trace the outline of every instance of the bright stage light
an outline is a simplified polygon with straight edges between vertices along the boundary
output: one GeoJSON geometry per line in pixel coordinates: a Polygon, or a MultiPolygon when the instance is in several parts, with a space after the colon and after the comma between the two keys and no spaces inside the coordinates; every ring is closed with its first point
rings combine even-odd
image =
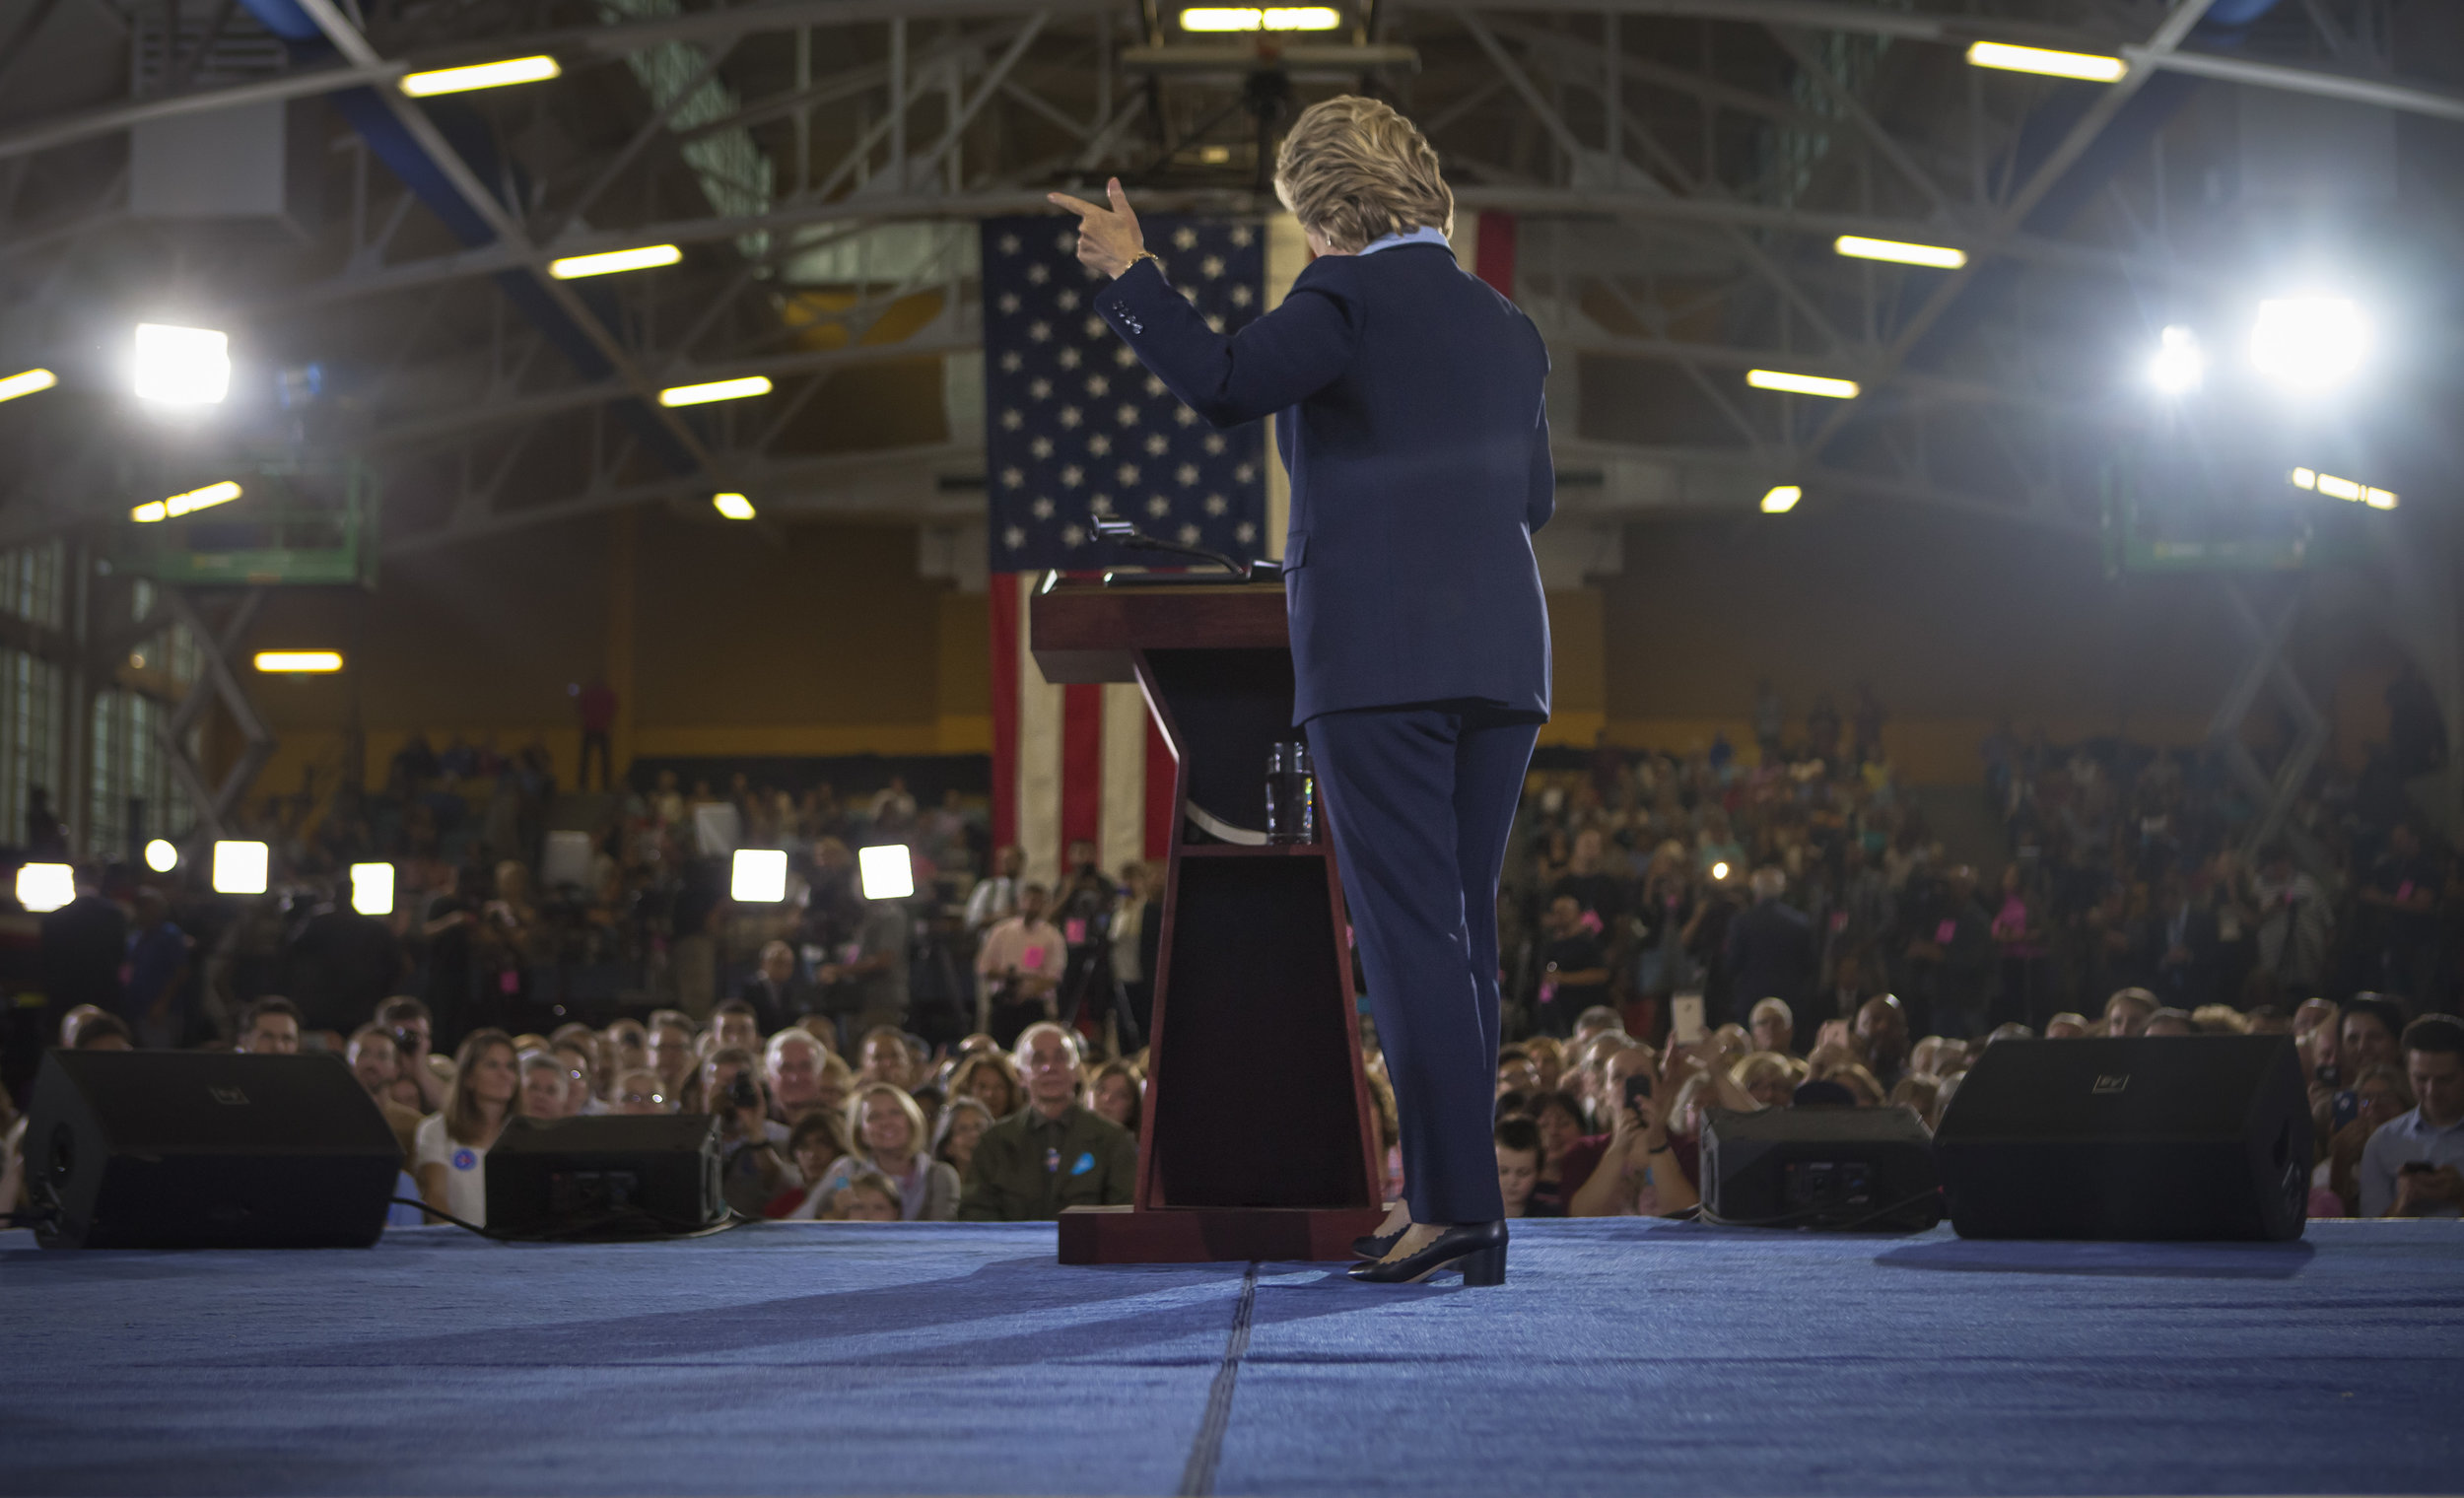
{"type": "Polygon", "coordinates": [[[1852,400],[1859,394],[1860,388],[1856,381],[1764,370],[1752,370],[1747,373],[1746,382],[1755,388],[1852,400]]]}
{"type": "Polygon", "coordinates": [[[75,900],[74,874],[70,865],[57,863],[26,863],[19,868],[16,881],[16,895],[21,906],[30,913],[44,914],[63,908],[75,900]]]}
{"type": "Polygon", "coordinates": [[[2290,481],[2293,487],[2322,494],[2345,502],[2361,503],[2378,510],[2392,510],[2399,507],[2400,499],[2394,492],[2304,467],[2296,467],[2291,471],[2290,481]]]}
{"type": "Polygon", "coordinates": [[[1835,251],[1842,256],[1878,260],[1943,269],[1957,269],[1965,266],[1967,255],[1956,247],[1930,245],[1853,236],[1841,236],[1834,240],[1835,251]]]}
{"type": "Polygon", "coordinates": [[[1342,19],[1335,8],[1319,6],[1296,7],[1208,7],[1185,9],[1179,14],[1183,31],[1200,33],[1322,31],[1337,29],[1342,19]]]}
{"type": "Polygon", "coordinates": [[[730,897],[739,903],[779,903],[785,900],[788,856],[781,850],[743,849],[735,851],[732,856],[730,897]]]}
{"type": "Polygon", "coordinates": [[[340,652],[329,650],[269,650],[256,653],[253,660],[256,671],[268,674],[320,674],[338,672],[344,667],[344,659],[340,652]]]}
{"type": "Polygon", "coordinates": [[[0,379],[0,403],[54,387],[58,382],[55,374],[47,369],[33,369],[0,379]]]}
{"type": "Polygon", "coordinates": [[[2194,331],[2185,326],[2173,325],[2162,329],[2159,348],[2149,365],[2149,378],[2156,388],[2168,394],[2184,394],[2197,390],[2203,384],[2207,366],[2206,356],[2194,331]]]}
{"type": "Polygon", "coordinates": [[[1974,66],[2097,82],[2115,82],[2127,74],[2128,63],[2118,57],[2047,49],[1978,40],[1967,50],[1967,61],[1974,66]]]}
{"type": "Polygon", "coordinates": [[[864,897],[869,901],[909,899],[915,892],[912,857],[908,847],[903,845],[865,847],[858,851],[859,871],[864,897]]]}
{"type": "Polygon", "coordinates": [[[420,98],[553,79],[561,75],[561,67],[552,56],[539,55],[460,67],[410,73],[401,79],[399,87],[406,96],[420,98]]]}
{"type": "Polygon", "coordinates": [[[1774,514],[1789,512],[1803,498],[1802,487],[1794,485],[1772,487],[1760,500],[1761,512],[1774,514]]]}
{"type": "Polygon", "coordinates": [[[350,870],[353,909],[363,916],[383,917],[393,914],[395,899],[395,868],[390,862],[352,863],[350,870]]]}
{"type": "Polygon", "coordinates": [[[550,261],[548,268],[551,275],[558,279],[576,279],[672,265],[681,261],[681,249],[673,244],[656,244],[622,250],[558,258],[550,261]]]}
{"type": "Polygon", "coordinates": [[[1718,861],[1711,866],[1710,875],[1714,881],[1721,881],[1728,878],[1731,870],[1729,864],[1724,861],[1718,861]]]}
{"type": "Polygon", "coordinates": [[[216,330],[142,322],[135,329],[134,387],[138,397],[168,404],[198,405],[220,403],[228,394],[231,374],[228,335],[216,330]]]}
{"type": "Polygon", "coordinates": [[[2372,334],[2367,320],[2358,304],[2339,298],[2307,297],[2262,301],[2250,344],[2252,363],[2264,375],[2299,390],[2321,390],[2345,380],[2358,371],[2368,351],[2372,334]]]}
{"type": "Polygon", "coordinates": [[[243,490],[237,482],[225,481],[154,502],[132,508],[131,520],[142,523],[159,522],[231,502],[241,497],[243,490]]]}
{"type": "Polygon", "coordinates": [[[267,843],[252,841],[217,841],[213,847],[212,886],[220,894],[262,894],[266,891],[269,851],[267,843]]]}
{"type": "Polygon", "coordinates": [[[766,376],[755,375],[745,377],[666,388],[659,393],[661,406],[677,407],[762,395],[771,392],[773,382],[766,376]]]}
{"type": "Polygon", "coordinates": [[[750,520],[756,517],[756,511],[748,497],[739,493],[726,492],[714,495],[713,504],[721,515],[732,520],[750,520]]]}
{"type": "Polygon", "coordinates": [[[160,838],[148,841],[144,850],[144,860],[151,871],[168,874],[177,866],[179,856],[176,847],[168,841],[160,838]]]}

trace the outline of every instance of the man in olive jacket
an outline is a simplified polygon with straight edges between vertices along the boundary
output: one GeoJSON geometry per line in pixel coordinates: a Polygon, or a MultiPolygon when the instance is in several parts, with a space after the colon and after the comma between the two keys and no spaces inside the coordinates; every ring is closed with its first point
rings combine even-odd
{"type": "Polygon", "coordinates": [[[1125,1205],[1131,1200],[1136,1163],[1136,1142],[1126,1130],[1077,1104],[1081,1062],[1075,1037],[1063,1027],[1050,1022],[1033,1025],[1020,1036],[1014,1055],[1028,1093],[1028,1105],[986,1130],[972,1158],[957,1215],[962,1220],[992,1221],[1054,1220],[1065,1206],[1125,1205]]]}

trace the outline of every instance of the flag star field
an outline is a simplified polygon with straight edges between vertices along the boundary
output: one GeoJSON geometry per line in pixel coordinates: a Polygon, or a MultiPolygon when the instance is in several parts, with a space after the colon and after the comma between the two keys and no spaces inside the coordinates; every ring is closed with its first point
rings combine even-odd
{"type": "MultiPolygon", "coordinates": [[[[1211,548],[1245,562],[1264,554],[1266,449],[1264,421],[1218,432],[1171,393],[1092,307],[1105,278],[1076,260],[1077,223],[1067,217],[1040,216],[984,220],[982,257],[991,567],[1005,572],[1174,565],[1169,557],[1102,542],[1091,528],[1098,517],[1130,518],[1149,536],[1211,548]]],[[[1171,282],[1219,332],[1235,333],[1264,310],[1265,235],[1257,222],[1159,217],[1142,220],[1147,246],[1163,257],[1171,282]]]]}

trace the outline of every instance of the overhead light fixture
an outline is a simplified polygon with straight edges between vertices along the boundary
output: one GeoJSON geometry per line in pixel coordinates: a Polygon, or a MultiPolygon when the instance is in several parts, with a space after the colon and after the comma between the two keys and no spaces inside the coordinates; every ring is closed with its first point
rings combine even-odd
{"type": "Polygon", "coordinates": [[[1931,245],[1855,236],[1839,236],[1834,242],[1835,251],[1842,256],[1945,269],[1959,269],[1967,263],[1965,251],[1955,247],[1931,245]]]}
{"type": "Polygon", "coordinates": [[[23,908],[30,913],[46,914],[66,907],[75,900],[74,872],[70,865],[61,863],[26,863],[18,869],[15,888],[17,899],[23,908]]]}
{"type": "Polygon", "coordinates": [[[672,265],[681,261],[681,249],[675,244],[655,244],[621,250],[557,258],[549,261],[548,272],[557,279],[576,279],[672,265]]]}
{"type": "Polygon", "coordinates": [[[2290,481],[2293,487],[2352,503],[2361,503],[2378,510],[2394,510],[2400,505],[2399,495],[2385,489],[2362,484],[2357,481],[2303,467],[2291,470],[2290,481]]]}
{"type": "Polygon", "coordinates": [[[775,904],[785,901],[788,855],[782,850],[740,849],[732,854],[730,898],[736,902],[775,904]]]}
{"type": "Polygon", "coordinates": [[[2197,390],[2203,384],[2207,366],[2206,355],[2194,331],[2186,326],[2170,325],[2162,330],[2158,349],[2149,365],[2149,378],[2157,389],[2168,394],[2184,394],[2197,390]]]}
{"type": "Polygon", "coordinates": [[[256,671],[269,674],[316,674],[338,672],[343,668],[344,658],[340,652],[329,650],[269,650],[256,653],[253,661],[256,671]]]}
{"type": "Polygon", "coordinates": [[[166,840],[158,838],[149,841],[144,848],[144,859],[149,869],[158,873],[168,873],[176,868],[178,861],[178,851],[175,846],[166,840]]]}
{"type": "Polygon", "coordinates": [[[400,91],[413,99],[547,80],[560,76],[561,68],[553,56],[537,55],[473,65],[411,73],[399,80],[400,91]]]}
{"type": "Polygon", "coordinates": [[[54,387],[58,382],[55,374],[47,369],[33,369],[0,379],[0,403],[54,387]]]}
{"type": "Polygon", "coordinates": [[[267,887],[269,851],[267,843],[252,841],[219,841],[214,844],[212,867],[212,887],[219,894],[263,894],[267,887]]]}
{"type": "Polygon", "coordinates": [[[1715,881],[1723,881],[1727,879],[1731,871],[1731,867],[1726,861],[1718,861],[1713,864],[1709,870],[1711,878],[1715,881]]]}
{"type": "Polygon", "coordinates": [[[665,388],[659,394],[660,405],[671,408],[763,395],[771,391],[773,383],[766,375],[749,376],[665,388]]]}
{"type": "Polygon", "coordinates": [[[906,899],[914,896],[913,863],[910,849],[904,845],[865,847],[858,851],[858,865],[862,891],[865,898],[873,901],[906,899]]]}
{"type": "Polygon", "coordinates": [[[365,862],[351,864],[350,869],[352,907],[359,914],[370,917],[384,917],[393,914],[395,899],[395,867],[390,862],[365,862]]]}
{"type": "Polygon", "coordinates": [[[1225,33],[1322,31],[1337,29],[1343,23],[1339,12],[1329,6],[1304,6],[1300,7],[1207,7],[1184,9],[1180,14],[1180,25],[1186,33],[1225,33]]]}
{"type": "Polygon", "coordinates": [[[1784,513],[1794,509],[1804,496],[1802,486],[1784,485],[1771,488],[1761,499],[1759,507],[1763,513],[1784,513]]]}
{"type": "Polygon", "coordinates": [[[755,518],[756,511],[748,497],[740,493],[725,492],[713,495],[713,505],[721,515],[731,520],[750,520],[755,518]]]}
{"type": "Polygon", "coordinates": [[[2099,54],[2073,52],[1978,40],[1969,47],[1965,59],[1974,66],[2094,82],[2115,82],[2125,76],[2129,66],[2122,58],[2099,54]]]}
{"type": "Polygon", "coordinates": [[[2316,392],[2341,382],[2359,371],[2371,345],[2371,328],[2360,306],[2350,300],[2328,297],[2301,297],[2262,301],[2249,346],[2254,366],[2266,376],[2293,389],[2316,392]]]}
{"type": "Polygon", "coordinates": [[[131,510],[131,520],[142,523],[159,522],[231,502],[241,497],[244,490],[237,482],[224,481],[159,501],[137,506],[131,510]]]}
{"type": "Polygon", "coordinates": [[[231,373],[227,333],[217,330],[142,322],[135,329],[134,388],[138,397],[167,404],[197,405],[220,403],[228,394],[231,373]]]}
{"type": "Polygon", "coordinates": [[[1755,388],[1842,399],[1855,399],[1861,391],[1858,383],[1851,380],[1765,370],[1750,370],[1746,376],[1747,383],[1755,388]]]}

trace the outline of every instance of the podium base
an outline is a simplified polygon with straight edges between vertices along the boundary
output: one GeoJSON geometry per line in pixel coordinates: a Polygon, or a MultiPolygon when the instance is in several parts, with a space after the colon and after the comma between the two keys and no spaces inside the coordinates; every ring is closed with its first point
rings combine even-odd
{"type": "Polygon", "coordinates": [[[1059,1218],[1059,1261],[1065,1264],[1155,1263],[1266,1260],[1353,1261],[1352,1241],[1382,1226],[1385,1208],[1178,1208],[1085,1207],[1065,1209],[1059,1218]]]}

